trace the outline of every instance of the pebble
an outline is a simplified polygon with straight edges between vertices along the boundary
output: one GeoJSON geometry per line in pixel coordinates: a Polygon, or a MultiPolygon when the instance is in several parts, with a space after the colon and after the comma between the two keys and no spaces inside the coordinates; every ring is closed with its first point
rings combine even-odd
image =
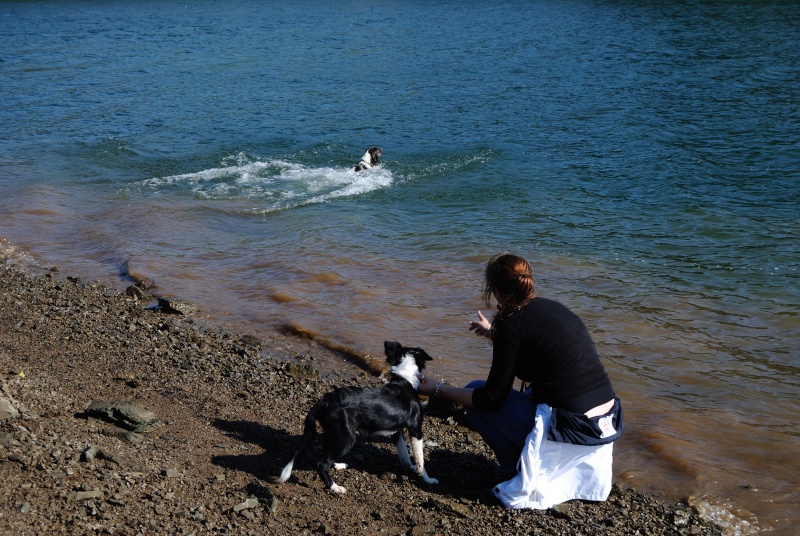
{"type": "Polygon", "coordinates": [[[99,490],[93,490],[89,491],[76,491],[69,494],[67,496],[68,499],[74,501],[85,501],[93,499],[102,498],[103,496],[103,492],[99,490]]]}
{"type": "Polygon", "coordinates": [[[242,510],[255,508],[260,505],[258,499],[254,498],[249,498],[244,501],[234,506],[233,509],[234,512],[241,512],[242,510]]]}

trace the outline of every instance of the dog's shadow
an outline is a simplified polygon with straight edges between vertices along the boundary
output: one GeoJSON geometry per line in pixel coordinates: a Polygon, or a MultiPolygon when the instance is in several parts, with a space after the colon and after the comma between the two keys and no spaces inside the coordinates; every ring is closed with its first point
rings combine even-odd
{"type": "MultiPolygon", "coordinates": [[[[389,438],[381,436],[359,436],[359,440],[342,461],[352,470],[373,475],[378,478],[408,479],[432,494],[447,495],[457,499],[487,500],[488,490],[502,478],[494,461],[478,454],[449,451],[445,447],[427,448],[425,454],[425,467],[430,476],[439,480],[437,485],[428,485],[401,465],[394,445],[389,438]]],[[[212,425],[236,440],[257,445],[265,451],[260,454],[230,454],[213,456],[211,461],[218,466],[251,474],[262,482],[277,484],[280,472],[296,452],[300,442],[300,435],[295,436],[285,431],[251,421],[231,421],[217,419],[212,425]]],[[[297,476],[296,471],[312,471],[311,479],[321,482],[314,468],[314,461],[320,456],[323,434],[318,434],[312,447],[295,463],[295,474],[289,482],[299,479],[303,482],[308,482],[308,476],[297,476]]],[[[256,485],[251,491],[255,496],[270,497],[272,493],[262,486],[256,485]]]]}

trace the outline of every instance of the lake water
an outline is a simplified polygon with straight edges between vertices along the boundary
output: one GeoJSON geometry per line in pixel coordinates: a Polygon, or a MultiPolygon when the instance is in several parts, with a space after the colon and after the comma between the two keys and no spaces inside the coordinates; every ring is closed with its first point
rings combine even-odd
{"type": "Polygon", "coordinates": [[[429,372],[457,384],[487,375],[492,348],[466,330],[480,303],[481,270],[491,254],[508,249],[533,261],[539,294],[564,302],[587,321],[626,411],[626,432],[616,446],[615,473],[621,484],[690,501],[736,535],[768,530],[792,535],[800,519],[800,5],[791,1],[520,0],[503,2],[296,2],[292,6],[251,0],[174,2],[0,2],[0,235],[42,265],[125,288],[124,266],[156,283],[158,292],[196,302],[209,320],[265,337],[288,324],[326,343],[380,361],[385,338],[423,347],[438,358],[429,372]],[[371,144],[384,148],[382,167],[357,174],[349,170],[371,144]]]}

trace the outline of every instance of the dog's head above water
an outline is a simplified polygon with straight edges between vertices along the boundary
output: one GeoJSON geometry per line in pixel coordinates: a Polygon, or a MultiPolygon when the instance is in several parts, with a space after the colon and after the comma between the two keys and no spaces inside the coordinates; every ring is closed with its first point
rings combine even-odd
{"type": "Polygon", "coordinates": [[[409,356],[413,358],[418,370],[421,371],[425,368],[425,362],[433,359],[423,349],[414,347],[405,347],[398,342],[388,341],[384,341],[384,348],[387,359],[387,363],[392,367],[399,366],[405,356],[409,356]]]}
{"type": "Polygon", "coordinates": [[[354,167],[354,171],[361,171],[366,169],[370,169],[378,164],[379,160],[382,155],[382,149],[373,146],[366,149],[366,150],[359,163],[354,167]]]}
{"type": "Polygon", "coordinates": [[[377,147],[369,147],[365,152],[363,160],[369,160],[369,164],[373,166],[377,165],[382,154],[382,149],[377,147]]]}

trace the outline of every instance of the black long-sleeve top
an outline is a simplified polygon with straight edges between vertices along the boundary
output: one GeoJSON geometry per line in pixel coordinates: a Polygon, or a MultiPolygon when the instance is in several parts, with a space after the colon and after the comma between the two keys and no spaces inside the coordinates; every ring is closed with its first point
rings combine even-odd
{"type": "Polygon", "coordinates": [[[613,388],[596,351],[595,345],[583,321],[565,306],[553,300],[537,297],[507,318],[494,323],[494,345],[491,369],[485,386],[474,390],[472,398],[473,406],[478,409],[492,410],[500,407],[513,387],[515,377],[531,384],[534,402],[541,403],[579,413],[583,413],[614,398],[613,388]]]}

